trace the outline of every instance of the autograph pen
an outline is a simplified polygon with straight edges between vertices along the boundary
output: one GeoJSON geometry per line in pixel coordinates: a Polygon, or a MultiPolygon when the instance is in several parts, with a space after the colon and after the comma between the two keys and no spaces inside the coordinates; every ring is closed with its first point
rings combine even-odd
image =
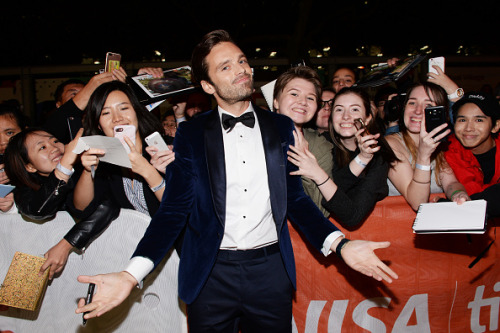
{"type": "MultiPolygon", "coordinates": [[[[92,302],[92,300],[94,293],[95,285],[94,283],[90,283],[89,286],[85,302],[85,306],[86,305],[92,302]]],[[[84,318],[85,314],[90,313],[88,312],[84,312],[82,316],[84,327],[86,324],[87,320],[84,318]]]]}

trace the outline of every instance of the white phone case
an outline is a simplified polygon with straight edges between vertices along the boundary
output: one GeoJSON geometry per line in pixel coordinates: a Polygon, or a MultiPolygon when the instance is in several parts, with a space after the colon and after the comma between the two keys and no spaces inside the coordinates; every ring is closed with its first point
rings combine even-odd
{"type": "Polygon", "coordinates": [[[150,146],[154,146],[154,147],[158,148],[158,151],[163,151],[167,150],[168,151],[169,149],[167,145],[161,136],[158,132],[155,132],[145,138],[146,143],[150,146]]]}
{"type": "Polygon", "coordinates": [[[114,137],[118,138],[126,149],[127,153],[130,153],[130,149],[127,143],[125,142],[124,137],[126,136],[130,138],[135,146],[136,128],[134,125],[118,125],[114,127],[114,137]]]}
{"type": "Polygon", "coordinates": [[[429,72],[437,74],[439,73],[433,67],[433,66],[437,66],[440,67],[443,72],[445,71],[445,58],[443,57],[437,57],[433,58],[430,58],[428,62],[428,67],[429,72]]]}

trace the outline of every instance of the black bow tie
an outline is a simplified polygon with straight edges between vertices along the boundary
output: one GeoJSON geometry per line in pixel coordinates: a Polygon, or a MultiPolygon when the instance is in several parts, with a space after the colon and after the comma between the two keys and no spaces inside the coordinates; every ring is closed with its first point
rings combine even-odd
{"type": "Polygon", "coordinates": [[[228,133],[235,127],[236,123],[240,122],[246,126],[252,128],[253,128],[255,124],[255,120],[254,113],[252,112],[247,112],[245,113],[239,117],[234,117],[230,115],[226,114],[222,114],[222,121],[223,127],[225,130],[229,129],[228,133]]]}

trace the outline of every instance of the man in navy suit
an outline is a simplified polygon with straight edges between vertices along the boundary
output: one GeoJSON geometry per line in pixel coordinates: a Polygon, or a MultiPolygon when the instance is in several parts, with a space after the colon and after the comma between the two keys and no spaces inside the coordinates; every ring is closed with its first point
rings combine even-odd
{"type": "Polygon", "coordinates": [[[203,89],[217,100],[218,108],[184,123],[178,128],[174,144],[177,159],[167,167],[165,190],[161,205],[140,242],[127,268],[121,272],[94,276],[81,276],[77,279],[83,283],[95,283],[98,288],[92,303],[84,306],[81,300],[76,313],[89,312],[84,318],[99,316],[122,302],[130,292],[161,260],[184,229],[179,271],[179,296],[188,305],[188,323],[190,332],[263,332],[290,332],[292,319],[292,299],[295,286],[295,266],[291,242],[287,225],[287,218],[295,223],[311,244],[326,255],[337,251],[349,266],[378,280],[390,281],[398,276],[376,257],[372,250],[389,246],[389,242],[350,241],[323,215],[303,191],[300,178],[289,174],[295,167],[287,161],[287,149],[293,142],[293,124],[288,117],[259,109],[249,101],[254,90],[251,69],[244,54],[224,30],[216,30],[206,35],[193,51],[192,64],[193,76],[203,89]]]}

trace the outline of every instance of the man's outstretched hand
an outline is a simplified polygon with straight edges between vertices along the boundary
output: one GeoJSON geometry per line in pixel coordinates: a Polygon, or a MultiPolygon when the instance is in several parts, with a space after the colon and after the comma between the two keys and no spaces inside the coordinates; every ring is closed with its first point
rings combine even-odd
{"type": "Polygon", "coordinates": [[[85,315],[85,319],[88,319],[100,316],[119,305],[128,297],[132,290],[138,283],[133,276],[124,271],[116,273],[111,273],[93,276],[78,276],[77,280],[82,283],[94,283],[96,286],[96,292],[91,303],[85,305],[85,299],[83,298],[78,302],[78,306],[75,312],[80,313],[90,312],[85,315]]]}
{"type": "MultiPolygon", "coordinates": [[[[389,247],[391,242],[377,242],[361,240],[351,240],[342,248],[341,255],[346,264],[353,269],[361,273],[374,278],[378,281],[384,280],[391,283],[393,279],[397,279],[398,275],[385,264],[375,255],[374,250],[389,247]]],[[[332,247],[333,249],[339,241],[335,241],[332,247]]]]}

